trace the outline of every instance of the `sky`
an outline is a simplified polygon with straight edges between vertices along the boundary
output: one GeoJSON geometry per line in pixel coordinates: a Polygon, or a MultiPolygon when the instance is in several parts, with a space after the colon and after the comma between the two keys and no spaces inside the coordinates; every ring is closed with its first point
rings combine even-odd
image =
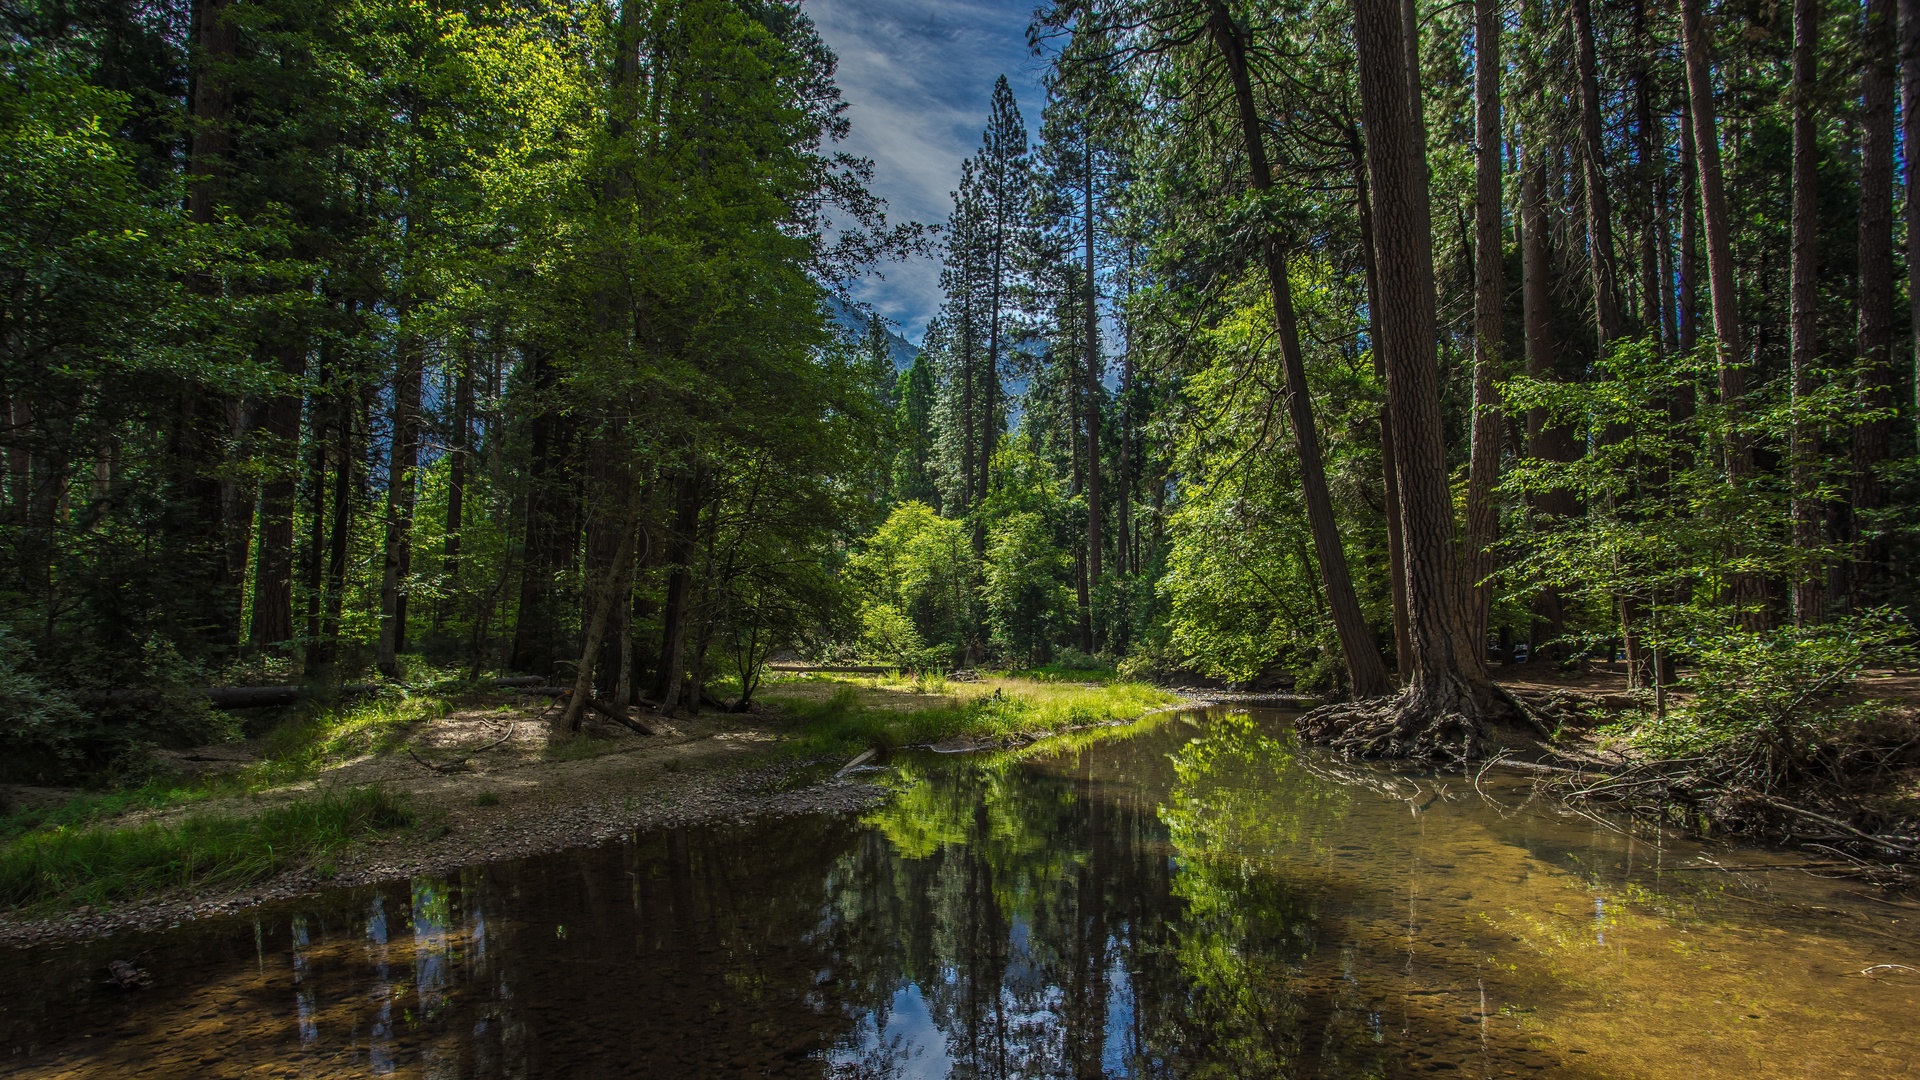
{"type": "MultiPolygon", "coordinates": [[[[1044,96],[1040,84],[1046,61],[1029,53],[1025,32],[1036,0],[806,0],[805,8],[839,59],[838,82],[849,109],[852,132],[842,149],[874,161],[873,191],[887,201],[889,220],[945,224],[962,161],[978,148],[995,79],[1004,73],[1009,79],[1030,132],[1036,134],[1044,96]]],[[[895,323],[908,339],[917,344],[940,302],[937,259],[885,264],[854,289],[855,296],[895,323]]]]}

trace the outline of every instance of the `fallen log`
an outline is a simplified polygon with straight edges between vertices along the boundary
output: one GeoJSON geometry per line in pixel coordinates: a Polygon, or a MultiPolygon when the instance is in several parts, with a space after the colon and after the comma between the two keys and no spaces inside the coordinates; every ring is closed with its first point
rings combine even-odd
{"type": "Polygon", "coordinates": [[[836,673],[859,674],[884,674],[899,670],[897,667],[880,665],[813,665],[784,663],[766,665],[769,671],[781,673],[836,673]]]}

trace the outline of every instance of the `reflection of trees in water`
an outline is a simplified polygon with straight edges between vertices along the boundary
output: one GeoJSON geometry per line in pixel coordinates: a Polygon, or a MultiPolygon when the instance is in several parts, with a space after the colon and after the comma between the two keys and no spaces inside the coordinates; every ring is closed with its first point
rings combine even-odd
{"type": "MultiPolygon", "coordinates": [[[[1321,946],[1324,887],[1280,874],[1278,867],[1302,865],[1346,811],[1346,792],[1292,766],[1292,747],[1242,718],[1226,718],[1172,756],[1172,799],[1161,808],[1139,794],[1162,786],[1108,782],[1113,774],[1166,767],[1164,742],[1154,739],[1081,749],[1061,767],[1035,772],[1000,762],[913,776],[901,798],[871,817],[877,828],[836,866],[832,918],[900,927],[875,955],[855,960],[879,1010],[872,1032],[886,1032],[885,1003],[905,983],[919,987],[960,1077],[1145,1075],[1242,1076],[1300,1073],[1377,1074],[1386,1064],[1378,1026],[1362,1001],[1350,951],[1321,946]]],[[[869,1037],[865,1063],[877,1072],[900,1046],[869,1037]]]]}
{"type": "MultiPolygon", "coordinates": [[[[915,776],[901,798],[872,817],[878,828],[837,867],[836,916],[884,921],[902,930],[881,955],[871,958],[877,984],[892,974],[886,993],[908,983],[918,986],[959,1077],[1101,1076],[1105,1065],[1130,1069],[1141,1042],[1132,1002],[1157,973],[1140,967],[1173,911],[1163,826],[1131,788],[1108,786],[1096,773],[1096,753],[1075,754],[1072,768],[1051,773],[1032,773],[1005,762],[915,776]]],[[[869,1061],[886,1050],[870,1045],[869,1061]]]]}

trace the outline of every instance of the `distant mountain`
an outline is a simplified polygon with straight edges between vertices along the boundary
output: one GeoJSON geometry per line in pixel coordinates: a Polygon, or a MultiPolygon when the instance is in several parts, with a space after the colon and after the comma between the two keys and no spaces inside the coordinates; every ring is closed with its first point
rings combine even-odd
{"type": "MultiPolygon", "coordinates": [[[[829,307],[834,321],[839,328],[855,342],[864,341],[868,331],[868,317],[839,297],[829,297],[829,307]]],[[[897,371],[907,369],[920,351],[920,347],[911,343],[890,326],[884,326],[891,350],[893,361],[897,371]]]]}

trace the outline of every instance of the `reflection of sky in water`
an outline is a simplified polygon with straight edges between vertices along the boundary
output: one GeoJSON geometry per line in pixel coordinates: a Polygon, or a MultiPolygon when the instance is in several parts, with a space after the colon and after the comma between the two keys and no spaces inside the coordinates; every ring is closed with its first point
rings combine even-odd
{"type": "Polygon", "coordinates": [[[1101,1056],[1102,1071],[1109,1074],[1124,1074],[1139,1051],[1134,1039],[1134,998],[1131,974],[1126,966],[1121,942],[1110,937],[1107,948],[1113,959],[1108,972],[1109,984],[1106,1007],[1107,1018],[1101,1056]]]}
{"type": "Polygon", "coordinates": [[[309,1046],[318,1039],[313,989],[306,985],[307,962],[302,950],[310,945],[308,921],[304,916],[296,916],[292,921],[292,968],[293,980],[296,987],[296,1018],[300,1041],[303,1046],[309,1046]]]}
{"type": "Polygon", "coordinates": [[[906,1080],[934,1080],[948,1076],[954,1064],[947,1052],[947,1037],[937,1025],[918,986],[910,982],[895,992],[884,1014],[870,1012],[860,1017],[855,1026],[828,1055],[829,1066],[834,1075],[885,1076],[906,1080]]]}
{"type": "Polygon", "coordinates": [[[395,1067],[391,1046],[393,989],[390,982],[387,952],[389,934],[383,896],[375,895],[371,903],[367,923],[368,952],[372,974],[370,996],[375,1005],[375,1016],[369,1040],[369,1069],[376,1074],[392,1073],[395,1067]]]}

